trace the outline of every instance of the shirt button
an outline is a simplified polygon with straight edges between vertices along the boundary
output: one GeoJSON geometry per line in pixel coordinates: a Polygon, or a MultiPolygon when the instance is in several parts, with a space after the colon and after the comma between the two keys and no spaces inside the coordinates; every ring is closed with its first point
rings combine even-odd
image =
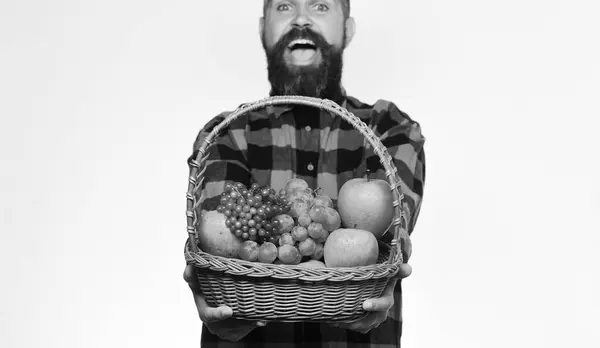
{"type": "Polygon", "coordinates": [[[306,126],[305,129],[308,133],[309,132],[311,131],[311,127],[310,126],[306,126]]]}
{"type": "Polygon", "coordinates": [[[314,170],[314,167],[312,163],[310,164],[308,164],[307,169],[310,171],[314,170]]]}

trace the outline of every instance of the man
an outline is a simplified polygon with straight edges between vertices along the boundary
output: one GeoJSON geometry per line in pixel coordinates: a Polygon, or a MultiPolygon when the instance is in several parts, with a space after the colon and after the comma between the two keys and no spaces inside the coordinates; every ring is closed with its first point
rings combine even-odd
{"type": "MultiPolygon", "coordinates": [[[[425,174],[424,140],[419,125],[390,102],[380,100],[371,106],[347,95],[341,85],[342,55],[354,35],[355,22],[350,16],[350,0],[264,0],[264,15],[260,20],[260,33],[268,64],[268,77],[271,84],[271,95],[301,95],[329,99],[344,107],[369,125],[380,138],[395,162],[407,204],[404,208],[408,218],[409,234],[413,230],[420,210],[425,174]]],[[[241,116],[230,124],[210,149],[205,175],[203,209],[215,209],[226,180],[281,188],[292,177],[302,178],[313,188],[319,187],[336,202],[338,189],[349,179],[364,176],[369,169],[372,177],[387,179],[378,158],[360,133],[344,120],[319,109],[295,105],[273,106],[241,116]]],[[[399,347],[402,325],[400,280],[391,282],[381,298],[366,301],[363,307],[371,313],[366,318],[350,324],[253,322],[232,319],[232,309],[227,307],[214,308],[207,305],[200,293],[192,266],[188,266],[183,275],[191,287],[203,326],[201,347],[279,347],[399,347]]],[[[189,164],[194,165],[198,148],[210,131],[231,112],[225,112],[211,120],[198,135],[189,164]]],[[[404,265],[397,279],[407,277],[411,272],[410,266],[404,265]]],[[[407,259],[411,250],[402,250],[407,259]]]]}

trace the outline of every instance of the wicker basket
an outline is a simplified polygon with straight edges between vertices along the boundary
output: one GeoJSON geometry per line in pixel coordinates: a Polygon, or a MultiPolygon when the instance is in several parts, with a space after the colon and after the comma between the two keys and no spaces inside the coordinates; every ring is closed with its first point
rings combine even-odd
{"type": "Polygon", "coordinates": [[[196,158],[192,159],[187,196],[187,220],[189,237],[185,250],[186,262],[195,266],[201,289],[206,300],[211,306],[227,305],[233,309],[233,317],[238,319],[289,322],[346,322],[362,318],[367,314],[361,306],[366,299],[380,297],[386,285],[396,275],[403,260],[401,243],[410,243],[406,221],[402,208],[404,197],[399,188],[399,178],[393,160],[380,140],[365,123],[345,109],[330,100],[297,96],[277,96],[242,105],[215,127],[202,143],[196,158]],[[341,117],[354,126],[369,142],[382,163],[394,197],[394,219],[391,225],[392,241],[388,244],[380,243],[380,253],[378,263],[374,265],[350,268],[305,268],[301,266],[251,262],[211,255],[199,249],[197,242],[197,209],[205,197],[198,197],[202,190],[208,150],[220,132],[235,119],[246,113],[271,105],[296,104],[319,108],[341,117]]]}

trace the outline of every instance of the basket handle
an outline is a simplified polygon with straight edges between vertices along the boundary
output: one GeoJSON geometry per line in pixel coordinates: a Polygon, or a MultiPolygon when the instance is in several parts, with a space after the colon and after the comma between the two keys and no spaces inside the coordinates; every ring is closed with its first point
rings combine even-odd
{"type": "Polygon", "coordinates": [[[410,243],[410,238],[407,231],[407,220],[402,207],[404,200],[404,196],[400,189],[400,180],[394,163],[386,148],[375,134],[364,122],[347,110],[331,100],[302,96],[273,96],[255,102],[243,104],[230,114],[210,132],[201,145],[195,159],[191,159],[191,166],[187,196],[187,229],[191,242],[192,252],[198,252],[197,243],[197,233],[196,229],[198,217],[197,208],[203,201],[203,196],[196,200],[196,192],[202,188],[208,154],[207,150],[223,129],[240,116],[246,113],[268,106],[287,104],[295,104],[316,107],[338,115],[348,122],[366,138],[373,148],[374,152],[378,155],[382,164],[394,198],[395,217],[392,223],[393,235],[388,263],[403,262],[402,247],[402,241],[410,243]]]}

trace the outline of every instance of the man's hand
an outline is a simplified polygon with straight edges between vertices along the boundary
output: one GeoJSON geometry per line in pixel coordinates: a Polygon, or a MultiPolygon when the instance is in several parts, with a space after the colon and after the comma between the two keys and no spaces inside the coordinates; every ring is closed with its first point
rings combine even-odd
{"type": "Polygon", "coordinates": [[[193,265],[187,265],[185,269],[183,277],[190,287],[193,293],[194,298],[201,321],[206,325],[210,332],[226,340],[233,341],[237,341],[241,339],[251,332],[254,328],[267,325],[262,321],[255,322],[230,318],[233,314],[232,308],[226,306],[212,307],[208,305],[201,293],[199,286],[197,277],[193,265]]]}
{"type": "Polygon", "coordinates": [[[332,326],[355,331],[364,334],[377,327],[387,319],[389,310],[394,306],[394,289],[398,280],[407,277],[411,274],[412,270],[411,266],[407,264],[402,264],[398,273],[395,278],[391,279],[380,298],[368,299],[363,304],[363,309],[370,312],[366,317],[349,323],[331,323],[332,326]]]}

